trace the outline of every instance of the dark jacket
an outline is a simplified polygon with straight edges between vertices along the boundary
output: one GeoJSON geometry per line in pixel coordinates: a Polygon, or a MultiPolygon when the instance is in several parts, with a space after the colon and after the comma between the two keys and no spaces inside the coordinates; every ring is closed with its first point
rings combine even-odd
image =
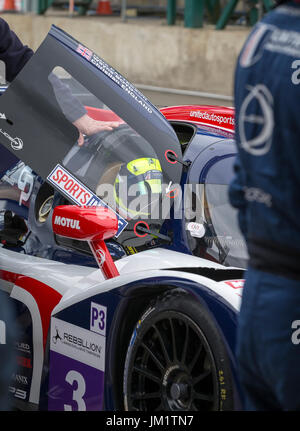
{"type": "Polygon", "coordinates": [[[238,152],[235,168],[236,174],[230,188],[230,201],[239,211],[240,227],[246,238],[249,250],[250,262],[253,266],[282,273],[300,276],[300,175],[300,3],[288,2],[268,14],[252,31],[239,57],[235,77],[236,137],[238,152]]]}
{"type": "Polygon", "coordinates": [[[6,67],[6,77],[7,81],[11,82],[13,80],[33,54],[33,51],[21,42],[17,36],[9,27],[5,20],[0,17],[0,59],[5,63],[6,67]]]}

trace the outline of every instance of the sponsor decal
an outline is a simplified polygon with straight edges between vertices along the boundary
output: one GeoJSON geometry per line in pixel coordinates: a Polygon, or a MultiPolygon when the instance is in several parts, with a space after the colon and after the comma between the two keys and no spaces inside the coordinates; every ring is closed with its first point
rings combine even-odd
{"type": "Polygon", "coordinates": [[[16,349],[25,353],[31,354],[29,353],[31,353],[29,344],[22,342],[16,342],[15,345],[16,349]]]}
{"type": "Polygon", "coordinates": [[[115,237],[117,238],[127,226],[128,222],[124,219],[97,196],[63,167],[58,164],[49,175],[46,179],[52,184],[71,200],[71,201],[80,206],[102,206],[106,208],[110,208],[116,215],[118,219],[118,231],[115,237]]]}
{"type": "Polygon", "coordinates": [[[106,325],[107,309],[106,307],[96,303],[92,302],[91,301],[90,316],[90,330],[98,333],[104,336],[106,336],[106,325]]]}
{"type": "Polygon", "coordinates": [[[75,51],[82,56],[113,81],[129,95],[138,104],[150,114],[152,114],[153,111],[149,102],[143,94],[129,82],[112,67],[102,59],[90,50],[79,43],[75,51]]]}
{"type": "Polygon", "coordinates": [[[0,129],[0,133],[4,136],[9,140],[11,144],[11,148],[14,150],[21,150],[23,147],[23,142],[21,138],[17,137],[14,138],[10,136],[7,132],[3,131],[1,127],[0,129]]]}
{"type": "Polygon", "coordinates": [[[12,376],[12,380],[16,382],[17,383],[19,383],[27,386],[28,384],[28,377],[26,376],[21,375],[17,374],[13,374],[12,376]]]}
{"type": "Polygon", "coordinates": [[[216,123],[221,127],[223,127],[227,125],[232,126],[234,126],[235,122],[233,116],[219,115],[213,113],[209,113],[205,111],[190,111],[190,117],[200,119],[214,123],[216,123]]]}
{"type": "Polygon", "coordinates": [[[72,324],[63,321],[57,318],[51,318],[51,350],[68,357],[75,359],[80,362],[91,366],[104,372],[105,362],[105,337],[72,324]]]}
{"type": "Polygon", "coordinates": [[[105,358],[105,346],[106,338],[99,332],[102,331],[105,335],[106,327],[106,307],[91,302],[91,316],[90,325],[93,330],[88,330],[66,322],[54,317],[51,320],[50,357],[50,367],[48,409],[57,411],[59,410],[72,411],[101,410],[103,404],[104,382],[105,358]],[[58,387],[60,392],[57,393],[58,387]],[[63,390],[63,398],[61,395],[63,390]]]}
{"type": "Polygon", "coordinates": [[[32,367],[31,359],[29,358],[28,358],[17,356],[16,359],[17,364],[22,367],[31,369],[32,367]]]}
{"type": "Polygon", "coordinates": [[[65,226],[69,228],[74,229],[80,230],[80,221],[75,219],[65,218],[67,217],[56,216],[54,222],[54,224],[56,224],[60,226],[65,226]]]}
{"type": "Polygon", "coordinates": [[[191,222],[189,223],[187,223],[186,229],[190,232],[191,236],[201,238],[205,235],[205,228],[202,223],[191,222]]]}
{"type": "Polygon", "coordinates": [[[127,85],[122,84],[121,87],[124,91],[128,93],[134,100],[150,114],[152,113],[152,110],[144,100],[137,96],[135,89],[133,90],[127,85]]]}
{"type": "Polygon", "coordinates": [[[89,190],[79,181],[74,177],[65,169],[59,165],[57,165],[47,178],[50,182],[58,188],[66,195],[76,204],[81,206],[88,205],[88,202],[93,198],[93,193],[89,190]]]}

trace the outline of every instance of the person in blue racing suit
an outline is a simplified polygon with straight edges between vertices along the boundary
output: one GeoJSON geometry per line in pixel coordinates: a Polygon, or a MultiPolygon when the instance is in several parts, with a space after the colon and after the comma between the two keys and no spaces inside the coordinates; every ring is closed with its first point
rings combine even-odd
{"type": "Polygon", "coordinates": [[[239,56],[235,76],[236,138],[238,153],[235,166],[235,177],[230,187],[229,194],[232,205],[238,209],[240,227],[247,241],[249,260],[239,319],[237,342],[237,357],[240,381],[245,394],[245,409],[250,410],[300,410],[300,344],[299,328],[300,324],[300,166],[300,0],[281,3],[258,23],[250,34],[239,56]]]}

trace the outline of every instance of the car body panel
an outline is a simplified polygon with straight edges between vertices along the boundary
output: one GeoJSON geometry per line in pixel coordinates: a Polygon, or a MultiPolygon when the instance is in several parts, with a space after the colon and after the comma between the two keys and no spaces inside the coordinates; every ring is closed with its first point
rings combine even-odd
{"type": "MultiPolygon", "coordinates": [[[[54,402],[50,395],[60,382],[65,386],[66,366],[82,372],[87,386],[91,384],[91,394],[93,394],[95,382],[86,371],[92,367],[93,375],[98,372],[99,384],[104,391],[105,373],[104,361],[100,369],[94,365],[98,362],[86,362],[85,355],[76,357],[70,349],[55,349],[53,342],[57,328],[61,331],[72,331],[77,337],[90,334],[91,327],[87,328],[87,318],[82,320],[82,312],[71,311],[73,307],[82,309],[84,303],[88,303],[90,312],[92,303],[106,308],[113,321],[119,303],[128,295],[133,298],[142,291],[144,296],[153,289],[153,283],[175,287],[179,286],[200,296],[213,296],[215,301],[221,302],[233,315],[239,309],[240,293],[226,282],[216,282],[204,276],[173,269],[184,267],[193,268],[207,268],[224,272],[223,279],[231,279],[230,268],[225,268],[220,265],[179,253],[156,249],[148,252],[141,253],[137,256],[130,256],[120,261],[118,267],[121,276],[101,282],[103,277],[99,269],[68,265],[28,256],[13,256],[14,252],[1,252],[1,278],[12,283],[10,297],[21,302],[27,307],[32,320],[32,341],[31,345],[33,369],[31,377],[27,374],[28,366],[21,366],[19,374],[26,375],[30,382],[29,403],[38,404],[40,399],[40,390],[47,338],[50,339],[50,377],[49,402],[48,409],[56,409],[67,401],[68,395],[54,402]],[[16,275],[13,271],[19,260],[19,271],[16,275]],[[63,375],[57,372],[61,364],[63,375]],[[112,306],[111,295],[115,300],[112,306]]],[[[97,342],[104,350],[105,344],[101,343],[102,338],[92,330],[91,344],[97,342]]],[[[96,394],[99,402],[91,405],[87,403],[86,408],[99,409],[102,404],[101,391],[96,394]]],[[[87,391],[86,396],[96,399],[87,391]]],[[[236,270],[236,275],[241,274],[241,270],[231,269],[236,270]]]]}

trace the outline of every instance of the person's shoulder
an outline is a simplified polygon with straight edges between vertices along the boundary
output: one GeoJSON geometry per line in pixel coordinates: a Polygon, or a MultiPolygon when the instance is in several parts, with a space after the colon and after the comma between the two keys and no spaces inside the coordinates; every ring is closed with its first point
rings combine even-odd
{"type": "Polygon", "coordinates": [[[4,19],[0,17],[0,38],[2,39],[9,35],[9,34],[11,31],[8,24],[4,19]]]}
{"type": "Polygon", "coordinates": [[[3,29],[8,30],[10,31],[8,23],[2,18],[0,16],[0,28],[3,29]]]}
{"type": "Polygon", "coordinates": [[[298,31],[300,28],[299,24],[300,12],[300,2],[288,1],[287,2],[283,2],[279,5],[270,11],[263,19],[264,22],[275,25],[279,27],[295,27],[298,31]]]}

